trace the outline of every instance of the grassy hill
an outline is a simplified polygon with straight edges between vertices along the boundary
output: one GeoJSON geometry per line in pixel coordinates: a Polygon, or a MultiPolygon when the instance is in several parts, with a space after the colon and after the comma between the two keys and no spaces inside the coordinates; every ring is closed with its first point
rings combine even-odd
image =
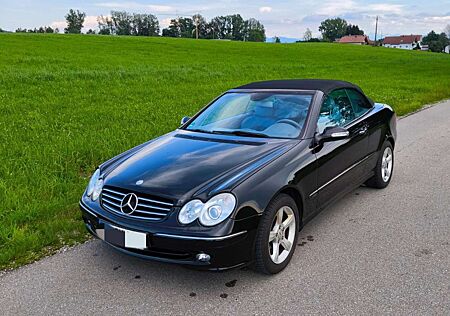
{"type": "Polygon", "coordinates": [[[376,101],[391,104],[401,115],[419,108],[424,104],[450,97],[450,59],[449,55],[334,44],[276,44],[186,40],[180,39],[22,34],[0,34],[0,269],[19,265],[37,258],[58,248],[87,238],[78,210],[78,201],[92,172],[99,163],[131,147],[176,128],[182,116],[192,114],[224,90],[255,80],[290,78],[326,78],[347,80],[359,84],[368,95],[376,101]]]}

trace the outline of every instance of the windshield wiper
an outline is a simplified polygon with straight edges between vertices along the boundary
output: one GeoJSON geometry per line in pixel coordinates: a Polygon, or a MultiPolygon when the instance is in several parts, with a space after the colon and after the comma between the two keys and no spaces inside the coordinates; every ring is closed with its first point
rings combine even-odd
{"type": "Polygon", "coordinates": [[[268,135],[263,133],[247,131],[239,130],[226,131],[222,130],[213,130],[212,133],[217,134],[227,134],[241,136],[255,137],[266,138],[271,137],[268,135]]]}
{"type": "Polygon", "coordinates": [[[185,130],[194,132],[207,133],[212,134],[215,132],[213,131],[201,129],[187,129],[185,130]]]}

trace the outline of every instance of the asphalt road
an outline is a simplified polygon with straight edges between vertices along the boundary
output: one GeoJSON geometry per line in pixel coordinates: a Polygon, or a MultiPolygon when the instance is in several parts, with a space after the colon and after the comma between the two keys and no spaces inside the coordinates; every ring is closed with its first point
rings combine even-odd
{"type": "Polygon", "coordinates": [[[386,190],[360,188],[317,216],[300,234],[306,244],[298,246],[289,267],[279,275],[270,277],[257,274],[250,270],[242,270],[219,273],[193,271],[179,266],[144,261],[120,254],[98,241],[93,241],[3,275],[0,279],[0,314],[7,315],[29,314],[189,314],[203,315],[230,314],[397,314],[409,315],[420,314],[450,314],[450,102],[445,102],[402,119],[398,123],[399,140],[395,151],[396,159],[393,180],[386,190]]]}

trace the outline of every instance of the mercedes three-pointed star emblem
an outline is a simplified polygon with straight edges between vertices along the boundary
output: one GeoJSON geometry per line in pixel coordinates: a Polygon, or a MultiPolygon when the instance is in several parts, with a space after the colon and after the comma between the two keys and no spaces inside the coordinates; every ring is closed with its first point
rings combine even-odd
{"type": "Polygon", "coordinates": [[[123,198],[120,204],[120,208],[122,212],[123,213],[129,215],[133,213],[136,209],[138,204],[138,197],[133,193],[129,193],[123,198]]]}

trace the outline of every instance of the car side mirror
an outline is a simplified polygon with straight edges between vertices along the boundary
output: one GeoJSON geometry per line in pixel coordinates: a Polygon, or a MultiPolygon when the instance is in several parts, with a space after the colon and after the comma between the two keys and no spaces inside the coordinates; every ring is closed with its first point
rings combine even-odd
{"type": "Polygon", "coordinates": [[[180,125],[183,125],[191,119],[191,117],[186,116],[182,118],[180,123],[182,124],[180,125]]]}
{"type": "Polygon", "coordinates": [[[348,130],[342,127],[327,127],[321,135],[316,136],[316,141],[319,143],[334,141],[341,140],[347,138],[350,134],[348,130]]]}

